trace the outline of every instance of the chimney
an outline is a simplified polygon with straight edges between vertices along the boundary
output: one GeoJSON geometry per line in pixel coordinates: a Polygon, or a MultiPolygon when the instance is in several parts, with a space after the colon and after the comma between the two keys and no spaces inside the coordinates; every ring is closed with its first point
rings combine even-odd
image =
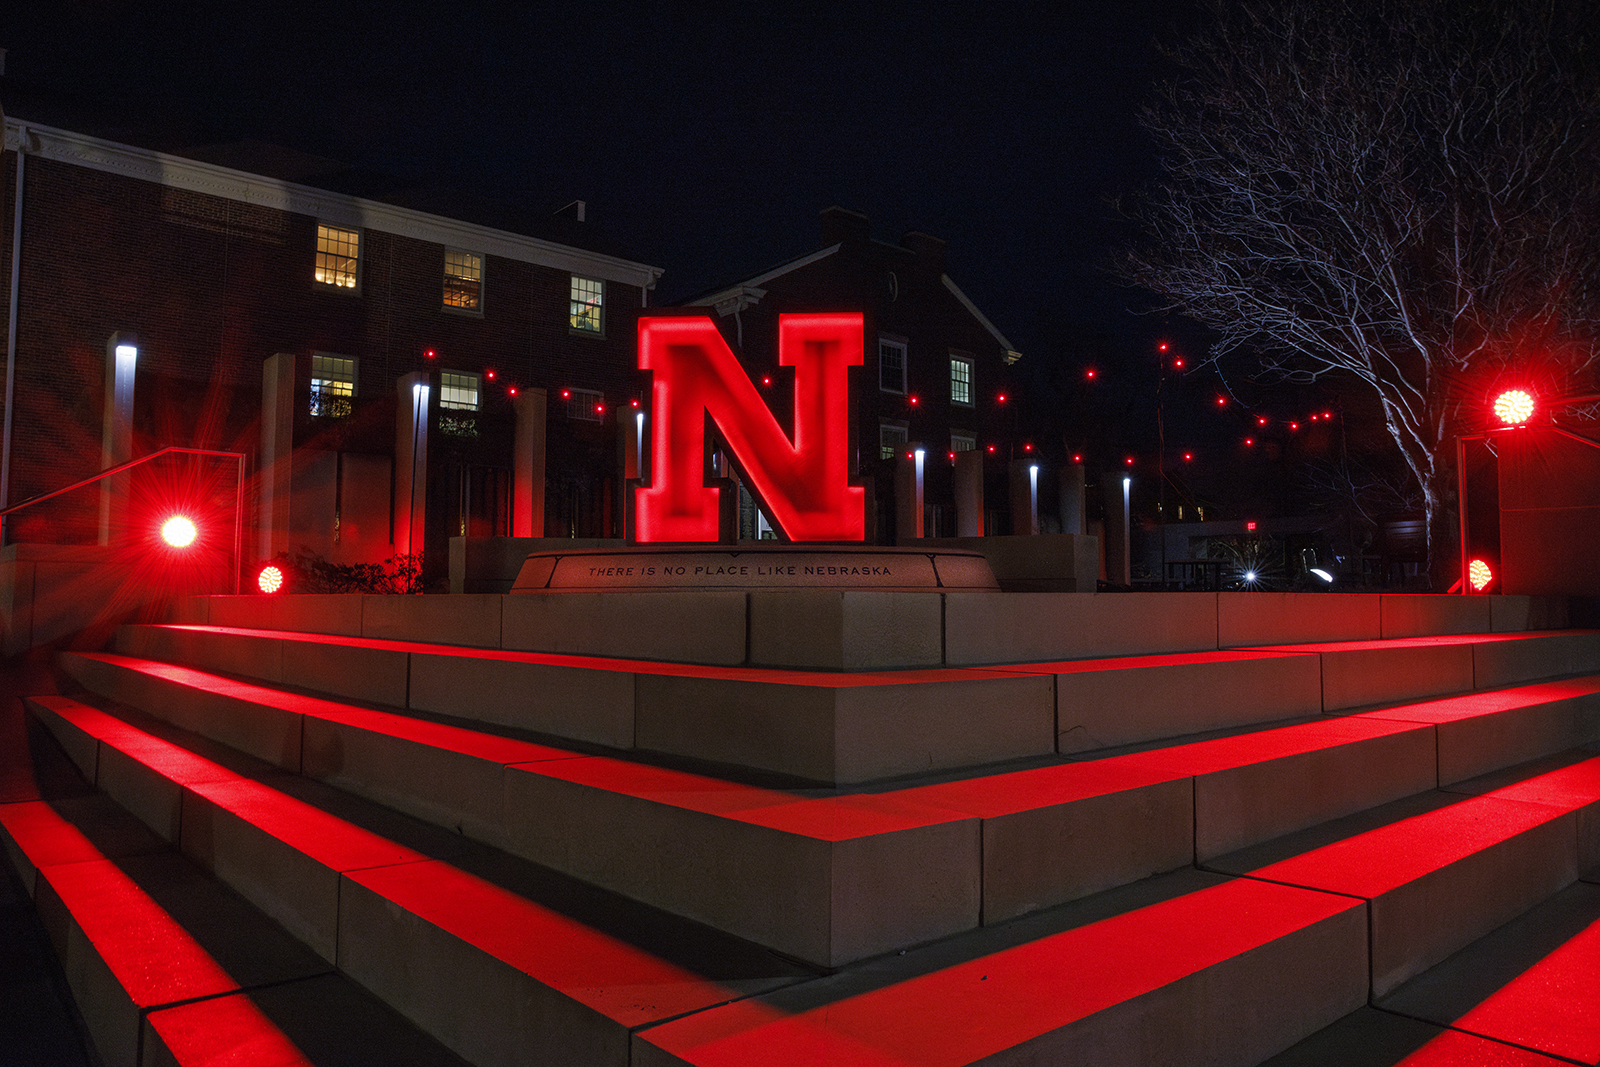
{"type": "Polygon", "coordinates": [[[864,241],[870,238],[870,226],[868,217],[836,205],[822,210],[820,217],[821,248],[849,241],[864,241]]]}
{"type": "Polygon", "coordinates": [[[902,247],[911,251],[937,275],[943,275],[945,271],[947,241],[916,230],[904,234],[901,240],[902,247]]]}

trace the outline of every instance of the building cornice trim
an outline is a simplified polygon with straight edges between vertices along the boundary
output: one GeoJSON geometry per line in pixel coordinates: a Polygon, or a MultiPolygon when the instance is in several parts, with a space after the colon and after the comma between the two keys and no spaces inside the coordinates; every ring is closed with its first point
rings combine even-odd
{"type": "Polygon", "coordinates": [[[59,162],[229,200],[307,216],[335,224],[384,232],[450,247],[474,251],[648,289],[654,287],[663,269],[637,262],[402,207],[336,193],[151,150],[133,147],[74,132],[7,117],[5,121],[5,147],[59,162]]]}

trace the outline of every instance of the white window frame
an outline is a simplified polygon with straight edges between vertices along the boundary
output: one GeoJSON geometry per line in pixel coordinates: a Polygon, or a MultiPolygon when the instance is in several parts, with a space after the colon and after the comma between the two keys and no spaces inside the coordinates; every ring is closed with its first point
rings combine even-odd
{"type": "Polygon", "coordinates": [[[442,307],[452,312],[481,315],[483,307],[484,257],[478,253],[454,248],[446,248],[444,254],[442,307]],[[452,296],[459,296],[460,302],[452,302],[452,296]]]}
{"type": "Polygon", "coordinates": [[[571,276],[569,307],[569,327],[573,332],[602,337],[605,331],[605,282],[601,279],[590,278],[575,274],[571,276]]]}
{"type": "Polygon", "coordinates": [[[880,420],[879,458],[883,460],[892,460],[905,451],[909,444],[909,425],[903,422],[880,420]]]}
{"type": "Polygon", "coordinates": [[[881,336],[878,340],[878,367],[880,391],[897,395],[907,395],[907,344],[903,340],[881,336]],[[893,360],[886,364],[885,357],[886,350],[898,359],[898,371],[892,366],[893,360]]]}
{"type": "Polygon", "coordinates": [[[439,405],[441,410],[471,411],[475,412],[481,410],[482,396],[482,378],[478,373],[450,370],[440,370],[439,405]]]}
{"type": "Polygon", "coordinates": [[[314,416],[345,417],[351,414],[357,385],[357,360],[353,357],[324,352],[312,352],[310,382],[310,413],[314,416]]]}
{"type": "Polygon", "coordinates": [[[313,278],[316,283],[330,288],[359,292],[361,258],[360,249],[362,243],[360,230],[319,222],[317,226],[317,239],[313,278]]]}
{"type": "Polygon", "coordinates": [[[603,421],[603,414],[600,408],[604,401],[604,394],[598,391],[578,388],[572,388],[567,391],[567,418],[577,420],[598,422],[603,421]]]}
{"type": "Polygon", "coordinates": [[[953,406],[970,407],[975,406],[974,358],[963,354],[951,353],[950,358],[950,400],[953,406]]]}

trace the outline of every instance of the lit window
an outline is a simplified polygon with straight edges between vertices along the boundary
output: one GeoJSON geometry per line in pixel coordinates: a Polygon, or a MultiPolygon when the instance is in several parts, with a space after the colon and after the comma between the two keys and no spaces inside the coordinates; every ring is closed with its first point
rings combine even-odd
{"type": "Polygon", "coordinates": [[[475,311],[480,310],[483,258],[475,253],[446,249],[444,258],[443,307],[475,311]]]}
{"type": "Polygon", "coordinates": [[[905,395],[907,390],[906,379],[906,346],[904,342],[879,338],[880,387],[882,391],[905,395]]]}
{"type": "Polygon", "coordinates": [[[315,352],[312,356],[311,375],[310,412],[313,416],[346,417],[351,413],[356,381],[356,359],[315,352]]]}
{"type": "Polygon", "coordinates": [[[977,446],[976,435],[954,431],[952,431],[950,438],[950,452],[957,453],[976,450],[977,446]]]}
{"type": "Polygon", "coordinates": [[[583,389],[567,389],[567,418],[590,421],[602,421],[603,417],[604,398],[601,392],[583,389]]]}
{"type": "Polygon", "coordinates": [[[901,424],[882,422],[880,426],[880,458],[886,460],[894,459],[897,455],[904,451],[908,443],[908,426],[901,424]]]}
{"type": "Polygon", "coordinates": [[[950,398],[953,405],[973,406],[973,363],[972,358],[953,356],[950,359],[950,398]]]}
{"type": "Polygon", "coordinates": [[[357,283],[357,274],[360,236],[358,231],[318,224],[318,231],[315,270],[315,281],[335,287],[355,289],[357,283]]]}
{"type": "Polygon", "coordinates": [[[440,378],[439,405],[444,409],[477,411],[480,407],[479,374],[449,371],[441,371],[440,378]]]}
{"type": "Polygon", "coordinates": [[[603,332],[604,282],[573,275],[571,279],[571,291],[569,323],[572,329],[598,334],[603,332]]]}

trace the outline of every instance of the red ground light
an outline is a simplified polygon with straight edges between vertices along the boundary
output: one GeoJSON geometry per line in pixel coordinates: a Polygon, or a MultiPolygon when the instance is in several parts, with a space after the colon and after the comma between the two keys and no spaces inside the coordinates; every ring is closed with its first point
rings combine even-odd
{"type": "Polygon", "coordinates": [[[1507,425],[1519,425],[1528,421],[1534,412],[1534,398],[1528,391],[1518,389],[1504,392],[1495,399],[1493,409],[1495,417],[1507,425]]]}
{"type": "Polygon", "coordinates": [[[277,566],[269,565],[262,568],[258,575],[257,585],[261,592],[267,594],[277,593],[284,585],[284,574],[277,566]]]}

